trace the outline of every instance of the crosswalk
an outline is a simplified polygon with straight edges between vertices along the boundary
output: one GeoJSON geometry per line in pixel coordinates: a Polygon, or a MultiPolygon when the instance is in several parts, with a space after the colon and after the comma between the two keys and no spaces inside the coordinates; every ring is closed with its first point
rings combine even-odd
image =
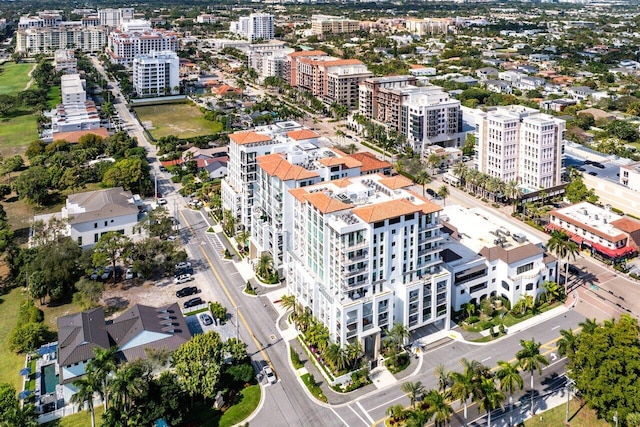
{"type": "Polygon", "coordinates": [[[209,243],[213,247],[216,254],[219,259],[224,259],[224,254],[225,248],[217,234],[213,234],[211,235],[207,235],[207,239],[209,243]]]}

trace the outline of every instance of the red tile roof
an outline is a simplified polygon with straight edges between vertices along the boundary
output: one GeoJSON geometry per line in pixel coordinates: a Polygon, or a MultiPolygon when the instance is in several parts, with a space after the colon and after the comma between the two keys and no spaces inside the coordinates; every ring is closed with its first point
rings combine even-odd
{"type": "Polygon", "coordinates": [[[229,135],[230,139],[239,145],[243,145],[252,143],[272,141],[269,136],[257,133],[253,131],[246,131],[244,132],[239,132],[229,135]]]}
{"type": "Polygon", "coordinates": [[[78,143],[80,138],[85,135],[93,134],[104,138],[110,137],[107,129],[101,127],[96,129],[90,130],[85,130],[65,132],[60,132],[53,134],[53,141],[65,140],[70,143],[78,143]]]}

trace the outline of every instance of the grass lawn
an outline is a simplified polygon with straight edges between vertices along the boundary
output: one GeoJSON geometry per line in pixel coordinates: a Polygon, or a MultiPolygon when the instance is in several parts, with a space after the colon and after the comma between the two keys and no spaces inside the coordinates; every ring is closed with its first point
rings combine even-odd
{"type": "MultiPolygon", "coordinates": [[[[598,419],[595,412],[579,401],[575,400],[570,400],[569,411],[569,422],[571,426],[588,427],[607,427],[611,425],[603,420],[598,419]]],[[[564,424],[566,409],[566,403],[539,414],[523,423],[525,427],[537,427],[560,426],[564,424]]]]}
{"type": "Polygon", "coordinates": [[[36,115],[22,112],[24,114],[12,116],[0,119],[0,153],[6,158],[14,155],[23,153],[27,145],[38,138],[36,115]]]}
{"type": "MultiPolygon", "coordinates": [[[[91,417],[89,411],[83,411],[45,424],[43,425],[46,427],[87,427],[91,426],[91,417]]],[[[102,415],[104,411],[104,406],[99,406],[94,408],[95,415],[96,427],[100,427],[103,423],[102,422],[102,415]]]]}
{"type": "Polygon", "coordinates": [[[51,86],[48,92],[49,108],[53,109],[57,107],[57,105],[61,103],[62,102],[61,97],[61,89],[59,85],[55,85],[57,86],[51,86]]]}
{"type": "Polygon", "coordinates": [[[171,104],[135,107],[135,110],[141,122],[148,128],[150,133],[156,140],[162,137],[173,135],[179,138],[188,138],[196,136],[210,135],[222,131],[222,123],[205,120],[198,107],[186,103],[181,104],[171,104]]]}
{"type": "Polygon", "coordinates": [[[9,349],[9,337],[11,332],[17,324],[17,319],[20,306],[24,299],[21,288],[15,288],[7,294],[0,296],[0,362],[0,383],[9,383],[13,385],[17,391],[21,391],[23,386],[23,382],[19,372],[24,366],[25,360],[25,356],[16,354],[9,349]]]}
{"type": "Polygon", "coordinates": [[[17,64],[12,62],[7,62],[0,66],[0,94],[5,94],[16,95],[25,88],[30,79],[28,73],[37,65],[33,63],[21,63],[17,64]]]}
{"type": "Polygon", "coordinates": [[[239,423],[250,415],[257,407],[260,401],[261,389],[259,385],[251,385],[241,391],[241,398],[239,402],[231,407],[226,411],[224,413],[220,419],[219,427],[229,427],[239,423]]]}

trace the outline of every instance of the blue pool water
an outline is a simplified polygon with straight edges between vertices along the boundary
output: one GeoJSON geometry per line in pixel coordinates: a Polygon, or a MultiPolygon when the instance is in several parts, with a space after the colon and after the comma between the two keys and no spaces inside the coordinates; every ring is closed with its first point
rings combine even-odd
{"type": "Polygon", "coordinates": [[[59,382],[57,372],[56,374],[55,364],[50,364],[43,367],[41,371],[42,391],[44,392],[41,394],[47,394],[55,392],[56,386],[59,382]]]}

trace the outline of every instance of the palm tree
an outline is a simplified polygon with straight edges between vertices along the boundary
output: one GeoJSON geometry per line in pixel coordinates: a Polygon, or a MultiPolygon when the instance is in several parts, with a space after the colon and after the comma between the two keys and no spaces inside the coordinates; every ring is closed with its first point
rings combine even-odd
{"type": "Polygon", "coordinates": [[[424,392],[424,387],[420,381],[415,382],[406,382],[402,384],[401,389],[407,396],[410,400],[410,405],[412,409],[415,409],[415,403],[420,397],[424,392]]]}
{"type": "Polygon", "coordinates": [[[415,181],[417,184],[422,186],[422,189],[423,197],[425,197],[425,185],[430,183],[432,179],[431,178],[430,174],[425,170],[420,170],[420,171],[415,177],[415,181]]]}
{"type": "Polygon", "coordinates": [[[402,323],[396,322],[392,327],[392,328],[388,330],[386,339],[394,346],[396,352],[399,352],[402,347],[409,338],[410,334],[408,330],[402,323]]]}
{"type": "Polygon", "coordinates": [[[518,184],[515,180],[511,180],[505,184],[505,194],[510,200],[513,206],[513,212],[517,211],[516,210],[516,205],[518,200],[522,197],[523,193],[522,189],[518,185],[518,184]]]}
{"type": "Polygon", "coordinates": [[[268,279],[272,277],[274,268],[273,259],[270,253],[263,253],[260,257],[256,265],[255,270],[258,275],[259,276],[264,279],[268,279]]]}
{"type": "Polygon", "coordinates": [[[288,311],[289,310],[293,309],[295,312],[296,304],[296,299],[294,295],[283,295],[280,299],[280,303],[284,309],[288,311]]]}
{"type": "Polygon", "coordinates": [[[450,195],[448,187],[445,185],[443,185],[438,189],[437,194],[438,196],[442,198],[445,206],[446,206],[446,198],[450,195]]]}
{"type": "Polygon", "coordinates": [[[148,374],[145,370],[143,361],[137,361],[124,364],[117,369],[113,378],[110,382],[108,386],[113,396],[113,408],[124,415],[125,420],[132,407],[133,401],[141,394],[144,389],[145,384],[148,380],[148,374]]]}
{"type": "Polygon", "coordinates": [[[454,165],[452,173],[461,180],[461,184],[464,184],[468,175],[469,171],[469,169],[465,163],[463,162],[459,162],[454,165]]]}
{"type": "Polygon", "coordinates": [[[431,418],[432,414],[425,411],[419,410],[413,410],[409,412],[405,423],[406,427],[425,427],[431,418]]]}
{"type": "Polygon", "coordinates": [[[542,372],[542,366],[547,366],[549,363],[547,359],[540,353],[540,343],[536,343],[533,339],[529,340],[520,340],[520,344],[522,349],[517,352],[516,355],[518,366],[525,371],[530,372],[531,402],[531,415],[534,415],[533,397],[534,389],[534,371],[538,371],[540,375],[542,372]]]}
{"type": "Polygon", "coordinates": [[[73,381],[73,386],[77,389],[76,393],[71,396],[71,403],[77,405],[79,410],[83,409],[85,402],[87,403],[87,407],[90,413],[91,419],[91,426],[95,427],[95,417],[93,401],[93,397],[96,390],[93,382],[90,378],[86,377],[73,381]]]}
{"type": "Polygon", "coordinates": [[[234,235],[236,227],[237,221],[236,217],[233,214],[231,210],[224,210],[223,213],[222,227],[225,234],[230,237],[234,235]]]}
{"type": "Polygon", "coordinates": [[[236,236],[236,241],[239,247],[243,252],[246,247],[247,247],[247,243],[251,236],[251,235],[247,230],[243,230],[239,232],[238,232],[236,236]]]}
{"type": "Polygon", "coordinates": [[[479,395],[477,401],[479,411],[486,411],[488,419],[487,426],[491,427],[491,411],[500,407],[502,407],[502,403],[505,399],[505,395],[501,390],[497,388],[493,377],[488,376],[481,379],[478,390],[479,395]]]}
{"type": "Polygon", "coordinates": [[[578,337],[571,328],[568,330],[560,329],[561,338],[557,341],[558,351],[559,356],[572,356],[575,352],[577,348],[577,339],[578,337]]]}
{"type": "Polygon", "coordinates": [[[356,341],[356,342],[348,344],[344,349],[345,354],[347,359],[347,365],[352,368],[356,367],[358,361],[362,356],[363,352],[362,351],[362,347],[360,342],[356,341]]]}
{"type": "Polygon", "coordinates": [[[552,301],[556,301],[562,298],[564,293],[564,289],[559,286],[556,282],[552,281],[546,281],[541,285],[545,290],[545,294],[547,295],[547,299],[552,301]]]}
{"type": "Polygon", "coordinates": [[[497,362],[499,367],[495,374],[499,381],[500,389],[504,392],[509,392],[509,398],[510,411],[509,415],[510,419],[509,426],[513,425],[513,394],[518,388],[522,391],[524,383],[519,371],[517,364],[512,364],[506,361],[501,360],[497,362]]]}
{"type": "Polygon", "coordinates": [[[431,169],[432,176],[435,172],[435,167],[441,162],[441,158],[437,154],[433,153],[429,155],[427,159],[427,163],[431,169]]]}
{"type": "Polygon", "coordinates": [[[429,414],[436,417],[434,419],[435,427],[445,426],[450,419],[453,413],[453,409],[447,400],[446,394],[444,392],[440,392],[436,390],[431,390],[423,397],[423,404],[426,406],[425,411],[429,414]]]}
{"type": "Polygon", "coordinates": [[[349,361],[346,352],[339,344],[335,343],[331,343],[326,349],[323,353],[323,358],[330,366],[335,372],[339,372],[343,370],[347,367],[349,361]]]}
{"type": "Polygon", "coordinates": [[[593,319],[586,319],[582,322],[579,323],[579,325],[582,329],[582,332],[588,334],[593,332],[599,325],[595,318],[593,319]]]}
{"type": "Polygon", "coordinates": [[[553,231],[550,238],[547,243],[547,249],[549,250],[561,260],[565,260],[565,293],[568,285],[568,277],[569,257],[575,259],[579,252],[579,249],[576,243],[570,240],[566,233],[559,231],[553,231]]]}
{"type": "Polygon", "coordinates": [[[108,394],[107,379],[108,375],[116,369],[117,363],[117,347],[114,346],[108,349],[103,349],[98,347],[94,347],[94,351],[95,357],[88,362],[86,371],[89,377],[96,387],[96,390],[100,395],[105,405],[105,409],[108,408],[108,394]]]}
{"type": "Polygon", "coordinates": [[[477,389],[477,384],[480,378],[488,373],[488,369],[477,361],[470,361],[463,357],[460,362],[464,369],[462,373],[456,372],[451,372],[452,386],[451,384],[450,394],[453,399],[458,399],[463,403],[464,413],[464,425],[467,426],[467,417],[468,401],[475,393],[477,389]]]}
{"type": "Polygon", "coordinates": [[[451,381],[451,373],[446,370],[443,364],[440,364],[435,367],[434,374],[438,381],[438,391],[445,393],[450,385],[451,381]]]}

